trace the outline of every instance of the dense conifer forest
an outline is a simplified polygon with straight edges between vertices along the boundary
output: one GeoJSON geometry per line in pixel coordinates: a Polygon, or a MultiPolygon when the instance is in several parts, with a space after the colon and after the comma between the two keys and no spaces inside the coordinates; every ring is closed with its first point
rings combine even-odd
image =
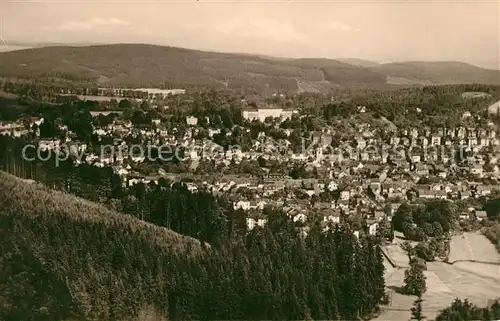
{"type": "MultiPolygon", "coordinates": [[[[364,238],[358,241],[347,226],[332,227],[327,233],[316,225],[305,238],[278,210],[271,214],[268,226],[254,229],[251,233],[234,233],[215,246],[195,240],[124,214],[117,213],[97,204],[1,173],[0,186],[0,223],[1,235],[0,258],[2,269],[0,276],[1,295],[0,319],[5,320],[70,320],[74,319],[103,320],[140,319],[146,315],[177,320],[196,319],[205,320],[228,319],[353,319],[375,312],[384,295],[383,260],[375,239],[364,238]]],[[[212,209],[200,205],[198,214],[212,209]]],[[[178,222],[183,226],[191,222],[178,222]]]]}

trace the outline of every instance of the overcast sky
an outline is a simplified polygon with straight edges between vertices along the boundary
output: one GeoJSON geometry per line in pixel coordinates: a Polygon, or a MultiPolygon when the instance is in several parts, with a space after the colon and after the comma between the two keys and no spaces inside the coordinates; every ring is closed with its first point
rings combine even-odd
{"type": "Polygon", "coordinates": [[[118,43],[122,42],[151,43],[220,51],[257,53],[293,57],[355,57],[380,61],[431,60],[459,60],[491,68],[499,67],[500,38],[499,23],[500,10],[499,1],[438,1],[384,0],[351,2],[330,0],[310,1],[209,1],[205,0],[123,1],[36,1],[22,1],[0,0],[0,13],[2,20],[2,37],[7,44],[11,41],[118,43]]]}

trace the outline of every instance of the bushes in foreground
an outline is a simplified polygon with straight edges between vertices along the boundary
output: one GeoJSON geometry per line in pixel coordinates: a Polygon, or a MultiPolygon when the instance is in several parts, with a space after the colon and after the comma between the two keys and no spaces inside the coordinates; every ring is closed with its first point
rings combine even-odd
{"type": "Polygon", "coordinates": [[[471,303],[466,299],[463,301],[457,298],[449,307],[441,311],[441,313],[436,317],[435,321],[457,321],[478,320],[482,320],[487,321],[500,319],[500,303],[496,300],[490,300],[494,303],[489,306],[484,308],[480,308],[476,306],[471,303]]]}

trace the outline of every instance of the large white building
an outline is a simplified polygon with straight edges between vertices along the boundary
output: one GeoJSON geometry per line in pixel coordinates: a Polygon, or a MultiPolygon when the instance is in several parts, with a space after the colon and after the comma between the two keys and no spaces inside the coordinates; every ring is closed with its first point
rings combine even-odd
{"type": "Polygon", "coordinates": [[[264,122],[266,118],[270,117],[275,118],[281,118],[281,120],[290,119],[296,111],[291,109],[275,108],[255,108],[251,109],[247,109],[243,110],[243,118],[250,121],[255,120],[259,120],[262,122],[264,122]]]}

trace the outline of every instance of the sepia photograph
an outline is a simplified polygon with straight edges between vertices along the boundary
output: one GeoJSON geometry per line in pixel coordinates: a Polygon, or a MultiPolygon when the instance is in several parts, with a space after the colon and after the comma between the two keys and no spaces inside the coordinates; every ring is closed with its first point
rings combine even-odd
{"type": "Polygon", "coordinates": [[[227,320],[450,321],[500,321],[500,0],[0,0],[0,321],[223,321],[227,320]]]}

